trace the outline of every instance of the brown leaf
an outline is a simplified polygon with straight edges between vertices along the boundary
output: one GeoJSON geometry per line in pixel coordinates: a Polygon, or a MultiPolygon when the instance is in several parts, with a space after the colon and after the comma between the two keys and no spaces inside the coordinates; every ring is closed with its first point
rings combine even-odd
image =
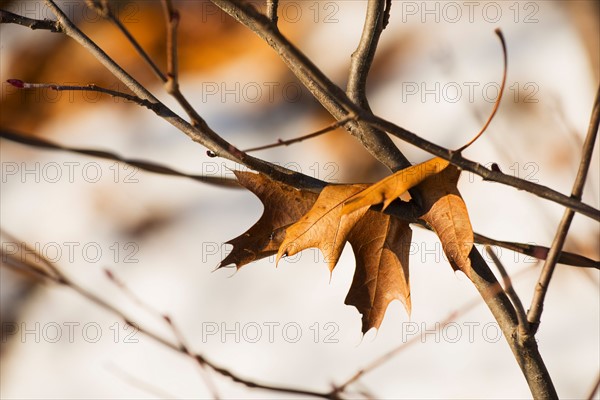
{"type": "Polygon", "coordinates": [[[239,182],[251,191],[260,199],[264,206],[264,211],[261,217],[251,228],[241,235],[227,242],[233,246],[232,250],[218,266],[222,267],[234,263],[238,269],[251,262],[275,254],[283,238],[282,228],[293,223],[309,210],[317,198],[319,194],[304,190],[299,190],[278,181],[274,181],[262,174],[248,172],[234,171],[239,182]]]}
{"type": "Polygon", "coordinates": [[[307,248],[316,247],[320,249],[331,271],[333,270],[345,245],[348,235],[354,226],[367,211],[370,206],[365,206],[348,215],[342,215],[342,206],[350,197],[364,189],[367,185],[332,185],[324,188],[312,208],[298,221],[286,229],[285,236],[277,255],[277,263],[282,256],[291,256],[307,248]]]}
{"type": "Polygon", "coordinates": [[[409,280],[409,249],[412,233],[407,223],[395,217],[369,210],[356,225],[350,234],[348,239],[352,246],[356,260],[356,268],[352,284],[344,304],[355,306],[362,315],[362,330],[364,334],[372,327],[379,328],[384,317],[386,309],[391,301],[398,299],[403,303],[410,316],[411,304],[409,280]]]}
{"type": "Polygon", "coordinates": [[[387,208],[391,202],[392,202],[408,190],[430,177],[438,173],[448,166],[449,162],[443,159],[436,157],[420,164],[415,165],[399,171],[371,185],[361,192],[356,194],[345,203],[343,210],[344,213],[350,213],[362,207],[375,205],[383,202],[383,209],[387,208]]]}
{"type": "Polygon", "coordinates": [[[429,224],[439,237],[445,253],[453,268],[462,270],[467,276],[471,276],[471,266],[469,255],[473,246],[474,236],[466,206],[457,188],[457,183],[461,172],[452,164],[436,175],[432,176],[415,187],[420,192],[422,200],[424,213],[420,218],[429,224]]]}

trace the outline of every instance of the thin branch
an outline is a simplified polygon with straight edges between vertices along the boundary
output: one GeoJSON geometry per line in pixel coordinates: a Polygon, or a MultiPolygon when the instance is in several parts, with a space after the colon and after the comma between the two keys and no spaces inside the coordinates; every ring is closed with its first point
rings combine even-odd
{"type": "MultiPolygon", "coordinates": [[[[168,348],[191,358],[197,362],[206,365],[216,372],[237,382],[247,387],[262,389],[283,393],[322,398],[333,399],[337,398],[328,393],[313,391],[259,383],[248,379],[243,378],[227,369],[220,367],[199,353],[190,352],[188,348],[184,348],[177,343],[172,342],[136,323],[123,312],[119,309],[81,286],[69,278],[57,267],[46,259],[45,262],[49,263],[54,271],[58,274],[58,278],[49,274],[44,274],[44,278],[49,281],[69,287],[79,294],[101,308],[110,312],[118,317],[128,324],[135,327],[141,333],[168,348]]],[[[3,265],[10,266],[15,264],[10,262],[14,258],[14,254],[5,253],[5,246],[2,246],[0,257],[3,265]]],[[[36,268],[29,265],[25,259],[19,265],[24,268],[36,268]]],[[[5,235],[4,231],[0,232],[5,235]]]]}
{"type": "MultiPolygon", "coordinates": [[[[358,107],[366,111],[371,112],[366,93],[367,78],[374,59],[378,43],[382,32],[385,26],[386,14],[389,19],[389,9],[390,5],[384,0],[369,0],[367,4],[367,10],[364,25],[360,40],[357,48],[351,56],[351,62],[346,90],[347,98],[358,107]]],[[[394,161],[394,165],[388,165],[394,172],[400,169],[409,167],[411,164],[393,142],[387,144],[388,157],[394,161]]],[[[387,136],[384,132],[364,122],[359,122],[359,129],[362,134],[361,141],[364,142],[363,137],[384,138],[387,136]]],[[[418,196],[418,193],[411,191],[411,195],[418,196]]]]}
{"type": "Polygon", "coordinates": [[[468,142],[457,150],[456,151],[460,153],[461,152],[473,144],[476,140],[480,138],[483,133],[487,130],[498,110],[504,91],[506,83],[507,75],[507,49],[505,39],[503,34],[499,27],[494,31],[500,40],[502,48],[503,54],[503,71],[501,83],[499,90],[498,95],[491,113],[483,126],[477,134],[468,142]]]}
{"type": "Polygon", "coordinates": [[[102,17],[112,22],[123,34],[154,73],[165,85],[167,92],[175,98],[191,119],[194,126],[205,123],[200,116],[182,94],[180,91],[178,82],[177,47],[177,31],[179,19],[179,13],[174,9],[170,0],[163,0],[163,4],[165,13],[167,30],[167,49],[168,71],[167,76],[162,72],[129,31],[120,21],[114,13],[107,0],[89,0],[85,2],[102,17]]]}
{"type": "MultiPolygon", "coordinates": [[[[248,4],[229,0],[210,0],[217,6],[254,32],[271,46],[280,56],[289,68],[333,117],[339,120],[354,112],[359,120],[364,120],[374,127],[393,135],[425,151],[450,161],[461,169],[469,171],[481,176],[486,180],[508,185],[562,205],[596,220],[600,221],[600,211],[590,206],[542,185],[486,168],[478,163],[464,158],[462,155],[426,140],[411,132],[356,106],[339,87],[334,84],[299,50],[279,32],[273,29],[269,20],[248,4]]],[[[362,131],[357,123],[349,123],[347,127],[353,135],[359,138],[367,150],[391,170],[401,169],[401,162],[396,157],[388,141],[381,136],[372,136],[362,131]]]]}
{"type": "Polygon", "coordinates": [[[167,32],[167,66],[168,70],[165,85],[166,91],[176,99],[190,118],[193,126],[201,126],[206,124],[202,118],[181,92],[179,84],[178,50],[177,35],[180,18],[179,12],[174,8],[171,0],[163,0],[162,3],[166,22],[167,32]]]}
{"type": "MultiPolygon", "coordinates": [[[[558,228],[547,258],[542,269],[538,282],[536,286],[528,316],[528,320],[531,326],[531,333],[534,334],[537,330],[539,326],[545,298],[551,278],[565,242],[574,214],[573,210],[566,209],[558,228]]],[[[592,111],[588,130],[584,144],[579,169],[573,187],[571,195],[572,199],[581,200],[594,149],[600,122],[600,85],[598,89],[592,111]]]]}
{"type": "Polygon", "coordinates": [[[526,312],[520,299],[504,266],[490,246],[484,246],[488,254],[492,259],[498,270],[502,278],[505,290],[515,309],[519,328],[519,335],[524,336],[528,330],[528,324],[526,312]]]}
{"type": "Polygon", "coordinates": [[[366,110],[370,111],[368,100],[366,94],[366,88],[368,75],[373,62],[379,40],[383,30],[383,26],[386,4],[385,0],[369,0],[367,4],[367,11],[362,33],[357,49],[352,55],[349,76],[346,93],[351,100],[358,106],[366,110]]]}
{"type": "Polygon", "coordinates": [[[21,25],[29,28],[33,30],[46,30],[57,33],[63,32],[60,24],[56,21],[51,20],[47,19],[41,20],[28,18],[5,10],[0,10],[0,23],[9,23],[21,25]]]}
{"type": "MultiPolygon", "coordinates": [[[[544,246],[529,244],[525,243],[511,242],[496,240],[474,232],[474,239],[476,243],[487,245],[492,245],[508,249],[541,260],[546,260],[550,249],[544,246]]],[[[558,262],[562,264],[578,267],[600,269],[600,262],[580,255],[564,251],[559,256],[558,262]]]]}
{"type": "Polygon", "coordinates": [[[326,133],[330,132],[341,127],[350,121],[354,120],[357,117],[353,116],[349,116],[342,119],[319,130],[293,139],[285,140],[280,139],[275,143],[270,144],[252,148],[243,151],[247,153],[261,150],[269,149],[282,146],[286,146],[306,140],[314,138],[326,133]]]}
{"type": "MultiPolygon", "coordinates": [[[[368,363],[366,366],[360,369],[342,383],[333,387],[332,394],[340,394],[347,390],[347,387],[355,383],[365,375],[380,367],[392,359],[413,346],[423,339],[423,333],[421,335],[411,337],[408,341],[404,342],[368,363]]],[[[440,331],[453,321],[455,321],[457,316],[466,312],[480,303],[478,300],[470,303],[465,307],[461,308],[460,312],[452,312],[441,322],[435,324],[435,332],[440,331]]],[[[424,332],[430,332],[434,329],[426,328],[424,332]]]]}
{"type": "Polygon", "coordinates": [[[278,6],[279,0],[266,0],[266,14],[269,19],[273,24],[273,25],[277,26],[278,20],[278,6]]]}
{"type": "Polygon", "coordinates": [[[126,27],[120,21],[111,8],[109,1],[105,0],[87,0],[86,3],[88,7],[94,10],[102,17],[112,22],[122,33],[140,56],[146,63],[157,77],[164,82],[168,79],[141,46],[126,27]]]}
{"type": "Polygon", "coordinates": [[[19,89],[51,89],[57,91],[79,91],[96,92],[106,94],[116,98],[122,98],[154,111],[156,111],[156,103],[140,98],[137,96],[110,89],[104,88],[94,84],[89,84],[85,86],[62,85],[43,83],[32,83],[24,82],[18,79],[8,79],[6,82],[19,89]]]}
{"type": "Polygon", "coordinates": [[[197,175],[184,173],[165,166],[148,161],[129,159],[110,152],[100,150],[68,147],[40,138],[25,135],[1,128],[0,131],[0,137],[4,139],[30,146],[44,149],[65,151],[73,153],[115,161],[150,172],[165,175],[183,177],[191,179],[200,182],[228,188],[242,188],[236,180],[224,177],[197,175]]]}

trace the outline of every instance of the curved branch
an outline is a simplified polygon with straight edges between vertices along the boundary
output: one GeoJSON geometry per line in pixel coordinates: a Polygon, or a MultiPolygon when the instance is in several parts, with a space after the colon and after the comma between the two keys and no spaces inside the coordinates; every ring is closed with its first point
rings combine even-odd
{"type": "Polygon", "coordinates": [[[184,177],[200,182],[228,188],[242,188],[236,180],[224,177],[189,174],[184,173],[165,166],[148,161],[128,159],[113,153],[99,150],[67,147],[44,139],[21,134],[0,128],[0,137],[11,141],[29,146],[45,149],[58,150],[120,162],[146,171],[164,175],[184,177]]]}
{"type": "MultiPolygon", "coordinates": [[[[545,298],[551,278],[562,251],[574,214],[573,210],[567,209],[564,213],[563,217],[558,228],[547,258],[542,269],[534,294],[528,316],[528,320],[530,324],[532,333],[535,333],[539,325],[545,298]]],[[[588,130],[584,144],[579,168],[572,191],[571,195],[572,199],[581,200],[594,149],[600,123],[600,86],[599,86],[592,111],[588,130]]]]}
{"type": "MultiPolygon", "coordinates": [[[[371,113],[371,111],[366,94],[366,90],[367,80],[381,34],[385,27],[386,19],[389,15],[389,6],[386,0],[369,0],[367,6],[367,11],[362,33],[357,49],[352,55],[348,81],[346,93],[349,99],[357,106],[371,113]]],[[[394,172],[401,169],[409,167],[411,164],[393,142],[390,140],[386,147],[392,159],[397,163],[390,168],[394,172]]],[[[378,138],[383,138],[388,136],[384,132],[364,122],[359,122],[360,131],[363,131],[363,136],[378,138]]],[[[417,195],[417,192],[411,193],[411,195],[417,195]]]]}

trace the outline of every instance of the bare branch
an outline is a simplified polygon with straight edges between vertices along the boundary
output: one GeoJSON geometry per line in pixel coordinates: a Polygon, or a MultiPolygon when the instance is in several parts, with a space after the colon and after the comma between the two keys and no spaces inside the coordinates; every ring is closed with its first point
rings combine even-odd
{"type": "Polygon", "coordinates": [[[105,151],[92,149],[74,148],[58,144],[47,140],[10,131],[2,128],[0,131],[0,137],[15,142],[34,147],[53,150],[58,150],[120,162],[146,171],[164,175],[183,177],[189,178],[199,182],[230,188],[241,188],[237,181],[233,179],[223,177],[198,175],[184,173],[165,166],[148,161],[128,159],[113,153],[105,151]]]}
{"type": "Polygon", "coordinates": [[[151,102],[133,95],[101,87],[94,84],[90,84],[85,86],[63,85],[50,84],[46,83],[32,83],[24,82],[18,79],[8,79],[6,82],[19,89],[51,89],[57,91],[81,91],[96,92],[106,94],[116,98],[122,98],[147,108],[153,111],[157,111],[156,103],[151,102]]]}
{"type": "Polygon", "coordinates": [[[499,107],[504,91],[506,83],[507,73],[507,52],[506,43],[502,32],[498,27],[495,31],[496,34],[500,39],[503,52],[503,65],[504,65],[502,78],[501,83],[499,90],[498,95],[491,113],[483,126],[477,134],[468,142],[455,151],[459,153],[469,147],[486,131],[494,117],[499,107]]]}
{"type": "Polygon", "coordinates": [[[94,10],[102,17],[112,22],[122,33],[140,56],[151,69],[156,76],[164,82],[168,79],[167,78],[141,46],[126,27],[120,21],[113,11],[108,0],[85,0],[88,7],[94,10]]]}
{"type": "MultiPolygon", "coordinates": [[[[538,282],[536,286],[528,316],[532,334],[536,332],[539,326],[545,298],[551,278],[565,242],[574,214],[573,210],[566,209],[558,228],[547,258],[542,269],[538,282]]],[[[571,198],[577,200],[581,199],[591,161],[600,123],[600,86],[599,86],[593,107],[588,130],[583,147],[581,159],[578,172],[572,189],[571,198]]]]}
{"type": "MultiPolygon", "coordinates": [[[[367,4],[367,11],[361,37],[357,49],[352,55],[348,81],[346,93],[349,99],[358,107],[366,111],[371,112],[366,93],[367,78],[373,61],[381,34],[384,28],[386,16],[389,18],[389,6],[385,0],[369,0],[367,4]]],[[[387,143],[389,155],[395,162],[391,169],[394,171],[409,167],[411,164],[395,145],[394,142],[387,143]]],[[[376,138],[383,138],[387,135],[380,130],[363,122],[359,122],[359,126],[364,136],[376,138]]],[[[418,194],[411,192],[415,196],[418,194]]]]}
{"type": "Polygon", "coordinates": [[[56,21],[51,20],[47,19],[41,20],[28,18],[20,15],[15,14],[5,10],[0,10],[0,23],[9,23],[21,25],[29,28],[33,30],[47,30],[51,32],[59,33],[62,32],[62,28],[60,24],[56,21]]]}
{"type": "Polygon", "coordinates": [[[168,70],[165,83],[165,87],[167,92],[174,97],[183,108],[190,118],[193,126],[201,126],[207,124],[181,92],[179,85],[178,50],[177,35],[180,18],[179,12],[174,8],[171,0],[162,0],[165,17],[167,30],[167,60],[168,70]]]}
{"type": "MultiPolygon", "coordinates": [[[[474,239],[476,243],[487,245],[492,245],[505,248],[541,260],[546,260],[548,255],[549,249],[548,247],[524,243],[502,241],[493,239],[474,232],[474,239]]],[[[578,267],[600,269],[600,262],[577,254],[563,251],[559,257],[558,262],[567,265],[578,267]]]]}
{"type": "Polygon", "coordinates": [[[278,20],[278,6],[279,0],[266,0],[266,14],[270,21],[276,26],[277,26],[278,20]]]}
{"type": "Polygon", "coordinates": [[[312,133],[288,140],[283,140],[279,139],[278,142],[267,145],[251,148],[243,151],[247,152],[245,153],[251,152],[273,148],[282,146],[286,146],[306,140],[314,138],[326,133],[330,132],[338,128],[355,119],[355,116],[348,116],[326,127],[312,133]]]}
{"type": "Polygon", "coordinates": [[[521,301],[513,287],[511,279],[502,263],[490,246],[485,246],[485,249],[492,259],[498,270],[503,280],[505,290],[515,309],[518,321],[519,333],[521,336],[525,336],[528,330],[528,325],[527,316],[521,301]]]}

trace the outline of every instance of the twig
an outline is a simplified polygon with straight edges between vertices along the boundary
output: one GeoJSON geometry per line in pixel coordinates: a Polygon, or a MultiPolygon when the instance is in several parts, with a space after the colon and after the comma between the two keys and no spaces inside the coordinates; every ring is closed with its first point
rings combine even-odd
{"type": "Polygon", "coordinates": [[[166,91],[176,99],[190,118],[193,126],[202,126],[207,124],[182,93],[179,86],[178,50],[177,35],[180,18],[179,12],[174,8],[171,0],[162,0],[165,17],[167,30],[167,67],[168,71],[166,76],[165,87],[166,91]]]}
{"type": "MultiPolygon", "coordinates": [[[[535,334],[539,326],[545,298],[551,278],[565,242],[574,214],[573,210],[566,209],[558,228],[547,258],[542,269],[538,282],[535,289],[530,309],[528,313],[528,319],[531,329],[531,334],[535,334]]],[[[577,201],[581,199],[592,156],[600,122],[600,86],[599,86],[592,111],[588,130],[583,147],[579,169],[572,190],[571,197],[577,201]]]]}
{"type": "Polygon", "coordinates": [[[377,47],[383,28],[383,24],[386,4],[385,0],[369,0],[367,4],[367,11],[362,33],[357,49],[352,55],[348,82],[346,92],[348,96],[357,106],[370,111],[368,100],[366,94],[366,87],[368,75],[373,62],[377,47]]]}
{"type": "MultiPolygon", "coordinates": [[[[367,78],[374,59],[378,43],[386,23],[386,15],[389,19],[389,10],[390,4],[387,4],[386,0],[369,0],[367,4],[367,10],[364,24],[360,40],[357,48],[351,57],[351,62],[346,90],[346,93],[350,101],[360,108],[366,111],[371,112],[366,93],[367,78]]],[[[394,165],[389,165],[394,172],[400,169],[409,167],[411,164],[394,143],[388,143],[388,157],[394,160],[394,165]]],[[[387,136],[384,132],[364,122],[359,122],[359,128],[363,136],[375,138],[383,138],[387,136]]],[[[417,191],[411,191],[411,195],[418,196],[417,191]]]]}
{"type": "Polygon", "coordinates": [[[323,134],[334,130],[344,125],[350,121],[354,120],[356,117],[351,115],[325,127],[319,130],[306,135],[301,136],[293,139],[285,140],[280,139],[275,143],[267,145],[252,148],[244,150],[245,153],[251,152],[273,148],[281,146],[286,146],[306,140],[317,137],[323,134]]]}
{"type": "Polygon", "coordinates": [[[61,145],[47,140],[10,131],[2,128],[0,131],[0,137],[8,140],[26,145],[44,149],[54,150],[58,150],[120,162],[146,171],[164,175],[183,177],[189,178],[199,182],[230,188],[242,188],[236,180],[224,177],[197,175],[184,173],[165,166],[148,161],[128,159],[110,152],[92,149],[74,148],[61,145]]]}
{"type": "Polygon", "coordinates": [[[498,110],[504,91],[506,83],[507,75],[507,51],[505,39],[501,30],[498,28],[494,31],[500,40],[503,52],[503,73],[501,83],[499,90],[498,95],[491,113],[483,126],[477,134],[468,142],[457,150],[458,154],[473,144],[487,129],[491,123],[498,110]]]}
{"type": "Polygon", "coordinates": [[[140,56],[151,69],[156,76],[164,82],[168,79],[166,77],[162,72],[129,31],[120,21],[111,8],[109,1],[105,0],[87,0],[86,3],[88,7],[94,10],[102,17],[112,22],[122,33],[140,56]]]}
{"type": "Polygon", "coordinates": [[[278,20],[278,6],[279,0],[266,0],[266,14],[269,19],[273,24],[273,25],[277,26],[278,20]]]}
{"type": "MultiPolygon", "coordinates": [[[[63,285],[68,287],[98,306],[114,314],[128,324],[136,327],[138,331],[162,345],[170,349],[192,358],[197,362],[206,365],[216,372],[231,379],[236,382],[250,388],[258,388],[283,393],[330,399],[336,398],[327,393],[259,383],[248,379],[243,378],[227,369],[220,367],[200,354],[190,352],[188,348],[183,348],[176,343],[170,341],[147,329],[141,325],[136,323],[123,312],[114,306],[81,286],[69,278],[52,263],[40,255],[43,260],[51,266],[51,269],[57,273],[57,277],[44,273],[43,277],[51,282],[63,285]]],[[[5,246],[2,246],[0,257],[2,264],[10,266],[10,260],[15,256],[5,252],[5,246]]],[[[26,260],[22,260],[21,267],[38,269],[32,266],[26,260]]],[[[6,233],[2,231],[3,236],[6,233]]]]}
{"type": "Polygon", "coordinates": [[[60,24],[56,21],[51,20],[47,19],[42,20],[29,18],[19,15],[13,13],[5,10],[0,10],[0,23],[11,23],[20,25],[25,26],[33,30],[46,30],[57,33],[62,32],[62,28],[60,24]]]}
{"type": "MultiPolygon", "coordinates": [[[[474,232],[474,239],[476,243],[487,245],[492,245],[504,248],[529,256],[542,260],[546,260],[549,251],[548,247],[537,245],[522,243],[496,240],[474,232]]],[[[586,268],[600,269],[600,262],[580,255],[564,251],[559,256],[558,262],[567,265],[586,268]]]]}
{"type": "Polygon", "coordinates": [[[498,270],[502,278],[504,284],[504,288],[515,309],[518,321],[519,333],[522,336],[526,335],[528,328],[528,324],[526,312],[520,299],[513,287],[511,279],[502,263],[491,247],[486,245],[485,248],[488,254],[492,259],[498,270]]]}
{"type": "Polygon", "coordinates": [[[111,97],[122,98],[154,111],[156,111],[156,103],[151,102],[133,95],[110,89],[104,88],[94,84],[89,84],[85,86],[66,85],[62,85],[43,83],[32,83],[24,82],[18,79],[8,79],[6,82],[19,89],[51,89],[57,91],[79,91],[96,92],[110,95],[111,97]]]}

